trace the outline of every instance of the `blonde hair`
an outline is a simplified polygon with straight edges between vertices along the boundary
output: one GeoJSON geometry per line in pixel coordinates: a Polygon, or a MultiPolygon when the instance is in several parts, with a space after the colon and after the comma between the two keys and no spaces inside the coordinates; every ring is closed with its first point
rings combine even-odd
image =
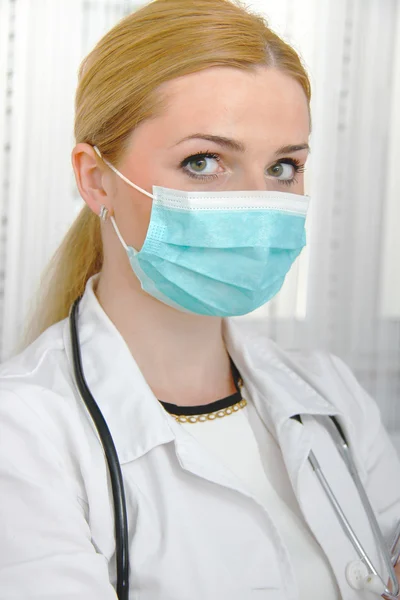
{"type": "MultiPolygon", "coordinates": [[[[251,69],[259,65],[272,66],[287,73],[300,83],[309,102],[311,93],[309,79],[297,53],[268,27],[264,19],[231,0],[156,0],[121,20],[102,38],[81,64],[75,106],[75,143],[85,142],[99,147],[104,157],[117,166],[126,149],[130,135],[137,125],[162,110],[162,102],[156,90],[160,84],[180,76],[216,66],[226,66],[241,69],[251,69]]],[[[29,336],[32,340],[48,327],[66,317],[73,302],[83,294],[87,280],[102,269],[103,255],[99,218],[86,205],[76,219],[50,263],[41,288],[42,301],[35,317],[36,331],[30,331],[29,336]]]]}

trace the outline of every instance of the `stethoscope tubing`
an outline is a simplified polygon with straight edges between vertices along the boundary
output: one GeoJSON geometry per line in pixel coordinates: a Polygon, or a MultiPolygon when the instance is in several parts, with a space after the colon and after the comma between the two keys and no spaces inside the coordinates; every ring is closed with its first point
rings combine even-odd
{"type": "Polygon", "coordinates": [[[107,424],[87,385],[83,372],[77,323],[80,299],[79,297],[72,306],[69,319],[74,373],[77,386],[81,396],[89,412],[98,432],[105,454],[111,481],[114,509],[116,548],[117,594],[119,600],[129,600],[129,548],[127,511],[123,478],[119,460],[115,446],[107,424]]]}
{"type": "MultiPolygon", "coordinates": [[[[104,418],[88,387],[83,372],[77,323],[78,317],[80,297],[72,305],[69,318],[74,376],[80,394],[97,429],[105,454],[111,482],[114,507],[116,550],[117,582],[117,595],[119,600],[129,600],[129,550],[127,510],[122,472],[116,449],[110,431],[104,418]]],[[[390,592],[374,566],[346,517],[322,470],[314,453],[310,451],[308,459],[336,514],[343,529],[361,560],[365,563],[373,575],[377,576],[385,589],[381,597],[387,600],[399,600],[399,586],[395,572],[394,567],[399,557],[400,549],[394,554],[400,537],[400,523],[396,530],[389,554],[378,523],[357,471],[345,436],[335,417],[331,417],[326,420],[329,430],[357,488],[360,498],[365,509],[376,540],[379,544],[382,556],[386,565],[393,590],[390,592]]],[[[302,423],[300,415],[295,415],[295,419],[302,423]]]]}
{"type": "Polygon", "coordinates": [[[350,540],[359,557],[364,561],[374,575],[380,576],[379,575],[372,562],[357,537],[334,494],[327,480],[324,475],[317,459],[312,451],[310,451],[308,459],[328,498],[335,512],[344,531],[350,540]]]}

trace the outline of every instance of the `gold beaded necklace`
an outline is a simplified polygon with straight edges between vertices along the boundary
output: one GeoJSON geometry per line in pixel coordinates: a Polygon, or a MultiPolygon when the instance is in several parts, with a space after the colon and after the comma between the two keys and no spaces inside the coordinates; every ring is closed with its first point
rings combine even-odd
{"type": "MultiPolygon", "coordinates": [[[[226,408],[208,413],[204,413],[197,415],[178,415],[170,413],[175,419],[178,423],[195,423],[211,421],[225,417],[230,415],[244,408],[247,404],[247,400],[242,397],[240,401],[226,408]]],[[[242,390],[243,383],[242,379],[238,377],[237,382],[238,390],[242,390]]]]}

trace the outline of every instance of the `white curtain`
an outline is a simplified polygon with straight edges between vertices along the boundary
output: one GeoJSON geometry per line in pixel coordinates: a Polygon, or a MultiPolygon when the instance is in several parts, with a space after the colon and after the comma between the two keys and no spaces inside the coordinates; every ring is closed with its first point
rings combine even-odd
{"type": "MultiPolygon", "coordinates": [[[[397,150],[400,144],[400,6],[397,0],[247,0],[247,4],[266,15],[272,27],[296,47],[310,72],[313,88],[313,129],[306,191],[312,196],[307,248],[289,276],[282,291],[271,303],[246,318],[261,318],[272,337],[284,346],[300,350],[315,346],[328,349],[344,359],[381,406],[385,421],[394,437],[400,430],[400,311],[400,169],[397,163],[397,150]]],[[[13,353],[22,333],[23,322],[43,268],[81,206],[70,163],[70,153],[73,146],[73,100],[80,60],[118,19],[145,2],[128,0],[0,0],[0,357],[4,359],[13,353]]]]}

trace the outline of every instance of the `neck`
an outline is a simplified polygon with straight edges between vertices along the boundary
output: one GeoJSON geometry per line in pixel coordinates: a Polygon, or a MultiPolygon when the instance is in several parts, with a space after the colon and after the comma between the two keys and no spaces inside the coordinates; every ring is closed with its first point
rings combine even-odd
{"type": "Polygon", "coordinates": [[[95,291],[101,305],[124,339],[147,382],[158,399],[178,405],[193,406],[209,403],[234,393],[235,387],[232,376],[229,356],[223,340],[221,318],[190,314],[179,311],[162,303],[143,292],[137,279],[132,273],[121,273],[104,265],[95,291]]]}

